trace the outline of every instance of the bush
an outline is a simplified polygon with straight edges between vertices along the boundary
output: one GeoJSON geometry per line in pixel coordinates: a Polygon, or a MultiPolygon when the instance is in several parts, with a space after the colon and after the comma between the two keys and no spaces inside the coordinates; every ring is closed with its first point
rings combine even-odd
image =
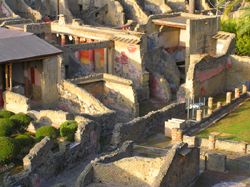
{"type": "Polygon", "coordinates": [[[67,121],[62,124],[61,123],[60,130],[60,134],[61,136],[66,138],[66,140],[70,141],[74,141],[74,136],[78,126],[77,122],[73,120],[68,120],[70,121],[67,121]]]}
{"type": "Polygon", "coordinates": [[[18,129],[26,129],[31,121],[33,121],[33,119],[29,116],[25,114],[17,114],[12,116],[8,119],[13,120],[11,121],[15,123],[15,127],[18,129]]]}
{"type": "Polygon", "coordinates": [[[0,111],[0,117],[3,118],[9,118],[14,115],[16,114],[10,111],[5,110],[1,110],[3,111],[0,111]]]}
{"type": "Polygon", "coordinates": [[[12,127],[13,130],[16,128],[15,123],[11,120],[7,118],[0,118],[0,124],[4,124],[12,127]]]}
{"type": "Polygon", "coordinates": [[[46,126],[39,128],[36,132],[36,137],[39,141],[43,139],[43,138],[47,136],[51,138],[56,139],[58,136],[59,138],[59,132],[55,127],[51,126],[46,126]]]}
{"type": "Polygon", "coordinates": [[[23,148],[29,146],[30,147],[34,144],[34,140],[31,136],[23,134],[21,135],[20,135],[16,137],[15,136],[15,141],[16,139],[23,148]]]}
{"type": "Polygon", "coordinates": [[[0,154],[0,162],[5,162],[9,160],[15,156],[20,153],[21,149],[21,147],[19,143],[14,139],[7,137],[0,137],[0,145],[1,149],[0,154]]]}
{"type": "MultiPolygon", "coordinates": [[[[13,130],[11,126],[6,124],[0,124],[0,136],[10,136],[11,135],[13,130]]],[[[1,151],[1,146],[0,149],[1,151]]]]}

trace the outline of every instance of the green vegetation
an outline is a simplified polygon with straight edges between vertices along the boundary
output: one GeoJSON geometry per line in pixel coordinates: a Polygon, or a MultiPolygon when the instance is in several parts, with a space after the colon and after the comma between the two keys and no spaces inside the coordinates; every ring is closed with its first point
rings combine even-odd
{"type": "Polygon", "coordinates": [[[250,102],[249,100],[243,104],[233,112],[229,114],[226,117],[215,124],[195,135],[198,137],[208,138],[208,137],[212,132],[225,133],[228,135],[219,134],[221,135],[216,136],[217,138],[222,139],[233,140],[238,141],[242,141],[250,143],[250,138],[249,134],[250,124],[249,116],[250,110],[250,102]]]}
{"type": "Polygon", "coordinates": [[[29,146],[27,147],[31,147],[34,143],[34,140],[31,136],[24,134],[20,135],[19,135],[16,137],[15,138],[20,144],[22,147],[23,148],[29,146]]]}
{"type": "Polygon", "coordinates": [[[15,128],[22,130],[26,129],[31,121],[33,121],[33,119],[29,116],[25,114],[18,114],[11,116],[9,119],[13,121],[15,124],[15,128]]]}
{"type": "Polygon", "coordinates": [[[68,120],[70,121],[67,121],[61,124],[60,129],[60,134],[61,136],[66,138],[66,140],[70,141],[74,141],[74,136],[78,126],[77,122],[73,120],[68,120]]]}
{"type": "Polygon", "coordinates": [[[3,118],[9,118],[14,115],[16,114],[10,111],[4,110],[0,110],[0,117],[3,118]]]}
{"type": "Polygon", "coordinates": [[[0,124],[4,124],[9,126],[12,127],[13,131],[16,127],[15,126],[15,124],[12,120],[5,118],[0,118],[0,124]]]}
{"type": "Polygon", "coordinates": [[[0,137],[0,145],[1,149],[0,154],[0,162],[6,162],[10,160],[15,156],[20,153],[21,149],[21,147],[19,143],[14,139],[7,137],[0,137]]]}
{"type": "Polygon", "coordinates": [[[0,122],[0,136],[9,136],[12,134],[12,130],[13,131],[11,126],[6,124],[1,124],[0,122]]]}
{"type": "Polygon", "coordinates": [[[43,139],[43,138],[47,136],[53,139],[55,139],[59,137],[59,132],[55,127],[51,126],[46,126],[39,128],[36,132],[36,137],[39,141],[43,139]]]}

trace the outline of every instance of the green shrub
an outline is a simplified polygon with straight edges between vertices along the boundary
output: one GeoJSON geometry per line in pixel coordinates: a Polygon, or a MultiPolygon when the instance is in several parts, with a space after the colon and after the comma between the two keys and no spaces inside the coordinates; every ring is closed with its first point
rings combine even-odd
{"type": "Polygon", "coordinates": [[[3,118],[9,118],[14,115],[16,114],[10,111],[5,110],[1,110],[0,113],[0,117],[3,118]]]}
{"type": "MultiPolygon", "coordinates": [[[[0,124],[0,136],[10,136],[11,135],[13,130],[11,126],[6,124],[0,124]]],[[[1,151],[1,146],[0,149],[1,151]]]]}
{"type": "Polygon", "coordinates": [[[78,126],[77,122],[73,120],[68,120],[70,121],[67,121],[62,124],[61,123],[60,130],[60,134],[61,136],[66,138],[66,140],[70,141],[74,141],[74,136],[78,126]]]}
{"type": "Polygon", "coordinates": [[[0,162],[5,162],[9,160],[15,156],[20,153],[21,149],[21,147],[19,143],[14,139],[7,137],[0,137],[0,145],[1,149],[0,154],[0,162]]]}
{"type": "Polygon", "coordinates": [[[29,116],[25,114],[18,114],[11,116],[9,119],[13,121],[15,123],[15,127],[18,129],[23,129],[27,128],[30,122],[34,120],[29,116]]]}
{"type": "Polygon", "coordinates": [[[15,123],[11,120],[7,118],[0,118],[0,124],[4,124],[12,127],[13,130],[16,128],[15,123]]]}
{"type": "Polygon", "coordinates": [[[29,146],[30,147],[34,144],[34,140],[31,136],[23,134],[21,135],[20,135],[16,137],[15,138],[23,148],[29,146]]]}
{"type": "Polygon", "coordinates": [[[39,141],[43,139],[43,138],[47,136],[51,138],[56,139],[58,136],[59,138],[59,132],[55,127],[51,126],[46,126],[39,128],[36,132],[36,137],[39,141]]]}

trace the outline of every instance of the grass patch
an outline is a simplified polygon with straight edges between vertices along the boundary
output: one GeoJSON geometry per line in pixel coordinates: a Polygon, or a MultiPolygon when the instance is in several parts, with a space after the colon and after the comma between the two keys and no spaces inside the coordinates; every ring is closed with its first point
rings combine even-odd
{"type": "Polygon", "coordinates": [[[224,139],[238,141],[243,141],[249,143],[250,143],[250,122],[249,118],[250,108],[250,100],[248,100],[234,111],[226,116],[226,117],[215,124],[197,134],[196,133],[196,137],[200,137],[207,138],[211,134],[209,133],[215,132],[231,134],[231,136],[221,136],[219,135],[215,138],[224,139]]]}

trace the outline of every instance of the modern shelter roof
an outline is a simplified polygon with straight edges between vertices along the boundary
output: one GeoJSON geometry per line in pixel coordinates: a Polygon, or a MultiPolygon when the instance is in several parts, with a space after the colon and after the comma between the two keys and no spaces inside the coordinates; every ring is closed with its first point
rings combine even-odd
{"type": "Polygon", "coordinates": [[[59,54],[63,52],[62,51],[36,36],[32,33],[24,32],[20,31],[1,28],[0,29],[0,63],[14,62],[23,61],[28,61],[33,59],[49,57],[50,56],[54,56],[59,54]]]}

